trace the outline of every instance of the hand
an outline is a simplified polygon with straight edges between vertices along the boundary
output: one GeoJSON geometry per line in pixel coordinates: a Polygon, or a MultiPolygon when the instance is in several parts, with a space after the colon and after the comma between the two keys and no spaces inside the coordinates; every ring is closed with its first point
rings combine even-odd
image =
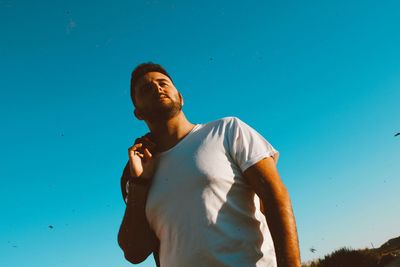
{"type": "Polygon", "coordinates": [[[150,134],[141,137],[135,140],[134,145],[128,149],[129,163],[130,173],[132,177],[140,177],[140,176],[148,178],[152,176],[152,172],[154,169],[154,165],[153,154],[155,153],[155,149],[156,145],[150,138],[150,134]]]}

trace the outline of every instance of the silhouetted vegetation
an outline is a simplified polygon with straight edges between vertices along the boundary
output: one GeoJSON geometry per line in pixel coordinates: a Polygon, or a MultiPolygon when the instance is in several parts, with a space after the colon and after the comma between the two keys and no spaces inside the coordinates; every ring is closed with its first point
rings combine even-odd
{"type": "Polygon", "coordinates": [[[394,262],[396,259],[399,260],[400,254],[400,237],[389,240],[379,248],[375,249],[364,249],[356,250],[349,248],[342,248],[337,250],[332,253],[327,255],[322,259],[317,260],[301,265],[304,267],[380,267],[393,266],[389,264],[394,262]]]}
{"type": "Polygon", "coordinates": [[[325,256],[324,259],[313,262],[308,265],[303,265],[309,267],[379,267],[380,256],[370,252],[370,250],[353,250],[349,248],[342,248],[337,250],[330,254],[325,256]]]}

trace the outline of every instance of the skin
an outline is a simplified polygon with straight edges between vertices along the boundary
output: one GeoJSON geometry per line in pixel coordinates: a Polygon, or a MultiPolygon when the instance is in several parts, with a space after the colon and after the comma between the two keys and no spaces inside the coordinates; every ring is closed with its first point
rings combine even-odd
{"type": "Polygon", "coordinates": [[[157,151],[164,151],[171,148],[190,132],[195,125],[189,122],[186,118],[182,110],[179,111],[170,118],[167,119],[151,120],[144,114],[143,110],[154,108],[154,106],[159,107],[171,106],[171,102],[179,103],[182,107],[184,103],[181,95],[167,76],[161,73],[155,72],[148,72],[143,78],[139,80],[135,88],[135,95],[136,107],[134,113],[139,120],[144,120],[153,136],[153,140],[157,145],[157,151]],[[157,101],[157,95],[166,95],[163,99],[157,101]]]}
{"type": "Polygon", "coordinates": [[[278,267],[301,267],[300,256],[296,226],[288,191],[281,180],[276,167],[276,162],[277,158],[268,157],[263,159],[247,169],[243,174],[260,199],[262,208],[268,224],[274,244],[278,267]]]}
{"type": "MultiPolygon", "coordinates": [[[[118,244],[124,252],[125,258],[130,262],[136,264],[145,260],[153,251],[157,251],[158,241],[151,229],[145,216],[145,201],[147,198],[149,187],[143,186],[130,186],[128,195],[128,199],[124,216],[118,234],[118,244]]],[[[130,172],[128,168],[127,170],[128,174],[130,172]]]]}
{"type": "MultiPolygon", "coordinates": [[[[153,156],[158,152],[167,150],[175,145],[191,131],[194,125],[188,121],[182,111],[180,110],[167,119],[158,119],[151,118],[150,120],[146,110],[153,106],[160,108],[171,106],[172,102],[178,103],[183,107],[183,99],[169,78],[161,73],[155,72],[148,72],[143,78],[139,80],[135,88],[135,97],[136,107],[133,113],[137,119],[145,121],[152,135],[152,139],[144,136],[136,140],[135,144],[128,149],[129,165],[129,177],[139,177],[143,179],[149,179],[154,171],[153,156]],[[165,99],[159,99],[160,94],[166,96],[165,99]]],[[[130,186],[127,205],[118,235],[118,242],[124,253],[125,258],[132,263],[139,263],[145,260],[150,253],[157,250],[157,242],[155,239],[145,216],[145,203],[149,187],[147,186],[130,186]]]]}
{"type": "MultiPolygon", "coordinates": [[[[187,120],[181,109],[176,109],[166,117],[156,118],[151,112],[151,108],[162,110],[170,110],[183,105],[183,98],[168,77],[158,72],[149,72],[140,79],[135,88],[135,97],[136,107],[134,113],[139,120],[144,120],[151,132],[151,137],[141,137],[128,149],[129,169],[131,177],[150,178],[154,169],[152,158],[157,152],[167,150],[173,147],[191,131],[194,125],[187,120]]],[[[259,197],[261,202],[262,210],[266,217],[274,243],[276,252],[278,267],[301,267],[296,226],[288,192],[279,175],[276,167],[277,155],[263,159],[246,170],[243,174],[259,197]]],[[[156,244],[153,239],[145,236],[151,231],[146,219],[144,210],[148,187],[142,186],[137,186],[129,190],[127,206],[118,237],[119,244],[124,251],[126,259],[134,263],[142,262],[155,248],[156,244]],[[135,203],[134,206],[128,203],[135,203]]]]}

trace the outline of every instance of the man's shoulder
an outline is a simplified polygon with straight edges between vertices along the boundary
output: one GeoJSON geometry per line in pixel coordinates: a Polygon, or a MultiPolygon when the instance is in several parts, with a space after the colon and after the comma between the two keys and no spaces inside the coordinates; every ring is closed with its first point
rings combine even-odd
{"type": "Polygon", "coordinates": [[[241,121],[238,117],[232,116],[227,116],[207,123],[207,125],[229,125],[236,124],[241,121]]]}
{"type": "Polygon", "coordinates": [[[208,131],[219,132],[221,135],[224,131],[225,133],[233,131],[239,127],[240,128],[243,123],[238,117],[232,116],[226,116],[228,117],[223,117],[210,122],[206,123],[202,125],[203,130],[208,131]]]}
{"type": "Polygon", "coordinates": [[[200,135],[201,136],[205,135],[208,136],[221,137],[225,136],[226,137],[234,135],[237,130],[242,127],[242,123],[240,119],[236,117],[232,116],[227,116],[216,120],[201,124],[197,131],[200,135]]]}

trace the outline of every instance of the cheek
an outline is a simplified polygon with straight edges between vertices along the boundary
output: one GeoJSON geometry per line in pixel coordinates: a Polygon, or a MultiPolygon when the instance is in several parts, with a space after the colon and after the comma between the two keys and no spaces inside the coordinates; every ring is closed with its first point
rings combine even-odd
{"type": "Polygon", "coordinates": [[[180,103],[182,104],[182,100],[179,94],[176,94],[175,97],[175,102],[180,103]]]}
{"type": "Polygon", "coordinates": [[[174,96],[173,97],[173,100],[179,102],[181,102],[181,96],[177,90],[176,89],[172,91],[170,95],[174,96]]]}
{"type": "Polygon", "coordinates": [[[136,104],[137,106],[141,106],[149,101],[150,97],[150,94],[137,93],[135,96],[136,104]]]}

